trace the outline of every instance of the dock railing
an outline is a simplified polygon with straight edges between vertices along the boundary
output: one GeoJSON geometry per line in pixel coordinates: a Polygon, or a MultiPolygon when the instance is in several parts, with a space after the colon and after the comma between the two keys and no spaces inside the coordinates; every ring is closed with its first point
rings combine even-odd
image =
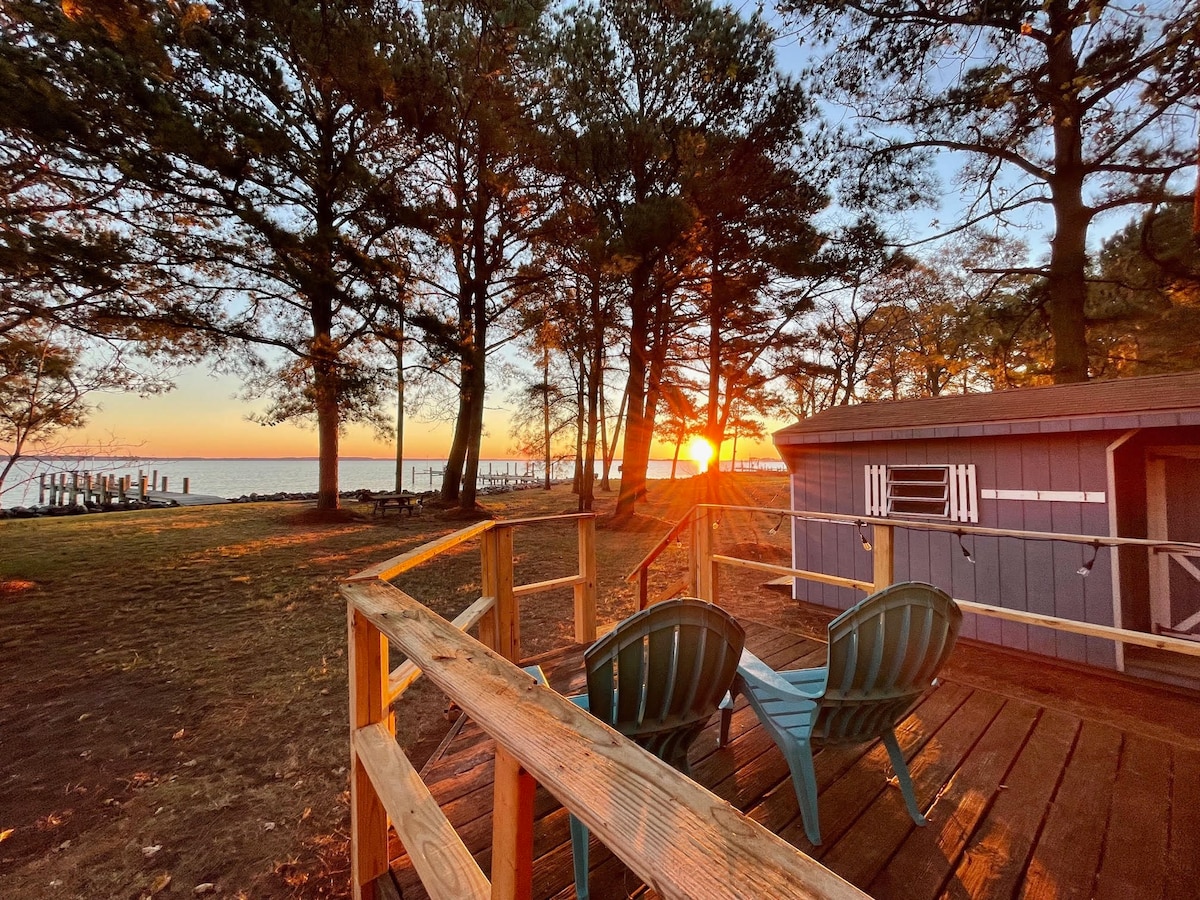
{"type": "Polygon", "coordinates": [[[341,587],[348,604],[351,741],[351,878],[355,898],[377,897],[377,879],[388,874],[387,839],[389,820],[430,897],[439,900],[526,898],[532,893],[534,786],[541,784],[584,823],[647,884],[664,897],[747,898],[863,898],[864,894],[732,807],[620,735],[520,669],[519,598],[539,591],[570,586],[575,589],[575,640],[588,643],[596,636],[594,519],[588,515],[478,523],[354,575],[341,587]],[[484,874],[395,740],[393,702],[423,673],[496,741],[491,873],[484,874]],[[387,581],[477,537],[482,540],[483,595],[449,623],[387,581]],[[521,586],[513,585],[512,533],[523,524],[578,518],[580,570],[573,576],[521,586]],[[389,643],[407,655],[407,663],[389,672],[389,643]],[[465,631],[478,624],[478,641],[465,631]]]}
{"type": "MultiPolygon", "coordinates": [[[[774,508],[703,504],[693,507],[628,574],[626,581],[637,584],[638,608],[685,593],[719,603],[719,573],[722,566],[742,568],[860,590],[868,594],[895,582],[895,529],[948,533],[957,537],[978,536],[1073,543],[1095,548],[1142,547],[1155,554],[1178,553],[1200,556],[1200,544],[1137,538],[1015,530],[774,508]],[[827,523],[839,523],[859,528],[866,549],[873,554],[872,581],[782,566],[713,552],[713,525],[724,513],[746,513],[786,519],[801,519],[827,523]],[[675,538],[690,535],[687,577],[650,596],[648,570],[675,538]],[[861,529],[871,527],[870,541],[861,529]]],[[[1169,651],[1190,656],[1200,656],[1200,642],[970,601],[955,600],[965,612],[998,619],[1137,646],[1169,651]]]]}

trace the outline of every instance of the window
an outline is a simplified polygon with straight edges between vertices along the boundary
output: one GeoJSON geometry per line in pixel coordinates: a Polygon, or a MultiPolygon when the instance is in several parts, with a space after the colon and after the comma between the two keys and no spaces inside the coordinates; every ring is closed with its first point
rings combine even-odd
{"type": "Polygon", "coordinates": [[[912,466],[866,466],[866,514],[879,516],[899,516],[972,522],[978,522],[974,465],[916,465],[912,466]]]}

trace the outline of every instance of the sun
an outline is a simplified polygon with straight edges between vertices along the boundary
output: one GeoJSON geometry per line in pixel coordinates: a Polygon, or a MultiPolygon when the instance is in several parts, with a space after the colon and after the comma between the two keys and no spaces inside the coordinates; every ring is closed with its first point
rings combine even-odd
{"type": "Polygon", "coordinates": [[[713,449],[710,443],[702,437],[695,437],[690,441],[688,449],[689,457],[697,464],[699,472],[705,472],[714,455],[713,449]]]}

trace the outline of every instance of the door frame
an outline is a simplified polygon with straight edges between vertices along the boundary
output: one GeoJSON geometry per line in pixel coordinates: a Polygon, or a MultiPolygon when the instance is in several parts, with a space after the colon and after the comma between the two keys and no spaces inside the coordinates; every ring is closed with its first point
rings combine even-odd
{"type": "MultiPolygon", "coordinates": [[[[1168,541],[1167,497],[1169,492],[1166,480],[1166,460],[1174,458],[1200,460],[1200,445],[1161,445],[1145,447],[1147,537],[1152,540],[1168,541]]],[[[1171,620],[1170,563],[1173,558],[1195,578],[1200,582],[1200,567],[1190,561],[1188,555],[1168,552],[1155,548],[1148,548],[1151,630],[1155,633],[1169,632],[1174,635],[1200,641],[1200,634],[1188,634],[1177,630],[1171,620]]],[[[1180,624],[1189,629],[1200,623],[1200,613],[1196,613],[1180,624]]]]}

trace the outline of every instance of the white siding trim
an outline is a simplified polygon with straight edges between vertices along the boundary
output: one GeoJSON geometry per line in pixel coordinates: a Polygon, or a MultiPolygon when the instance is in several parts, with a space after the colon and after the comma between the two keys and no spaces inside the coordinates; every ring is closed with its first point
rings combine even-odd
{"type": "Polygon", "coordinates": [[[977,523],[979,519],[976,486],[976,468],[974,464],[958,464],[949,466],[950,512],[949,518],[953,521],[977,523]]]}
{"type": "Polygon", "coordinates": [[[1063,502],[1086,503],[1106,503],[1106,492],[1057,491],[982,489],[979,495],[984,499],[1005,500],[1063,502]]]}
{"type": "Polygon", "coordinates": [[[887,516],[886,488],[886,465],[869,465],[864,467],[865,473],[865,514],[869,516],[887,516]]]}

